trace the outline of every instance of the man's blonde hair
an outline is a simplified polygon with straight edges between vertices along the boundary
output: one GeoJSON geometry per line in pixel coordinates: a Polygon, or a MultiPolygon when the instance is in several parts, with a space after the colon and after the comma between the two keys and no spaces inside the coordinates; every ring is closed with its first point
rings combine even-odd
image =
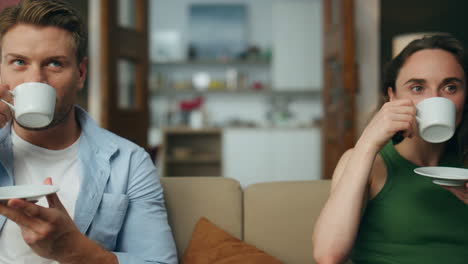
{"type": "Polygon", "coordinates": [[[76,53],[77,63],[80,63],[86,55],[87,43],[87,39],[85,27],[81,17],[77,11],[68,3],[61,0],[22,0],[18,5],[6,8],[0,13],[0,50],[3,39],[3,37],[13,26],[20,24],[27,24],[39,26],[54,26],[65,30],[71,33],[74,42],[76,53]]]}

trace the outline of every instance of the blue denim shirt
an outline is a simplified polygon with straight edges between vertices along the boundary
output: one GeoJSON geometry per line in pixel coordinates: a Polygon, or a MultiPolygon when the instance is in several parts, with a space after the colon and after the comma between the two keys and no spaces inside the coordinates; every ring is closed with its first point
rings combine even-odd
{"type": "MultiPolygon", "coordinates": [[[[167,221],[167,217],[162,188],[153,163],[146,152],[135,144],[97,126],[81,107],[74,108],[82,130],[79,146],[79,153],[82,171],[82,181],[75,208],[74,221],[79,230],[89,238],[115,254],[121,264],[160,263],[177,263],[177,253],[172,233],[167,221]]],[[[13,156],[11,138],[11,123],[0,130],[0,186],[7,186],[14,185],[13,170],[13,156]]],[[[4,225],[6,218],[0,215],[0,230],[4,225]]]]}

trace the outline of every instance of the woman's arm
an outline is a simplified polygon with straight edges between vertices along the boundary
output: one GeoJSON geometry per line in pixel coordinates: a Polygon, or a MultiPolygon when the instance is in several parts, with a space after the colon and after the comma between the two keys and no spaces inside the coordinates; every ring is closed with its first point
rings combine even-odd
{"type": "Polygon", "coordinates": [[[323,209],[316,223],[313,236],[314,250],[314,257],[318,263],[341,263],[345,261],[353,245],[359,225],[360,219],[367,202],[369,176],[376,153],[362,149],[355,148],[347,151],[341,158],[337,166],[333,175],[332,186],[330,196],[323,209]]]}
{"type": "Polygon", "coordinates": [[[367,203],[369,190],[369,183],[374,174],[382,172],[381,168],[374,169],[374,165],[378,152],[393,135],[399,131],[404,131],[404,135],[411,136],[413,130],[415,110],[413,103],[409,100],[397,100],[385,104],[374,117],[364,131],[354,148],[345,152],[338,163],[333,175],[330,195],[316,223],[313,236],[314,250],[313,255],[318,263],[340,263],[345,261],[354,243],[362,213],[367,203]]]}

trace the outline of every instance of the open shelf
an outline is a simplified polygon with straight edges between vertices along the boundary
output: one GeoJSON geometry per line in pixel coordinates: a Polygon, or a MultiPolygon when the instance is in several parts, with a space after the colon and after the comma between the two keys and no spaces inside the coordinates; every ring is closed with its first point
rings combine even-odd
{"type": "Polygon", "coordinates": [[[152,65],[157,66],[181,66],[188,65],[186,66],[207,65],[270,65],[270,61],[268,60],[214,60],[196,60],[192,61],[179,61],[157,62],[152,62],[152,65]]]}
{"type": "Polygon", "coordinates": [[[161,158],[162,171],[162,175],[167,177],[174,176],[222,176],[222,133],[220,129],[198,129],[196,130],[188,128],[171,128],[163,130],[163,154],[161,158]]]}
{"type": "Polygon", "coordinates": [[[152,95],[163,95],[167,96],[182,95],[241,95],[276,95],[281,96],[308,97],[314,97],[321,96],[321,91],[319,88],[315,88],[296,90],[276,90],[268,88],[265,88],[261,90],[245,89],[229,90],[223,89],[225,90],[212,90],[198,91],[194,89],[179,89],[181,90],[173,89],[166,88],[152,91],[151,92],[152,95]]]}
{"type": "Polygon", "coordinates": [[[168,158],[167,161],[169,163],[190,164],[202,164],[217,163],[221,163],[221,161],[219,157],[213,157],[215,156],[211,157],[198,157],[178,158],[168,158]]]}

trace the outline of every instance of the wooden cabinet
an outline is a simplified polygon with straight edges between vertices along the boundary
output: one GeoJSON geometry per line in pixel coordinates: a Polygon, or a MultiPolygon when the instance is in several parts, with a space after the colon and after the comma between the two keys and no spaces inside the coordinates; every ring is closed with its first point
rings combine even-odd
{"type": "Polygon", "coordinates": [[[161,176],[222,176],[222,132],[218,129],[204,129],[200,130],[184,129],[167,129],[163,131],[163,146],[160,164],[162,171],[161,176]]]}

